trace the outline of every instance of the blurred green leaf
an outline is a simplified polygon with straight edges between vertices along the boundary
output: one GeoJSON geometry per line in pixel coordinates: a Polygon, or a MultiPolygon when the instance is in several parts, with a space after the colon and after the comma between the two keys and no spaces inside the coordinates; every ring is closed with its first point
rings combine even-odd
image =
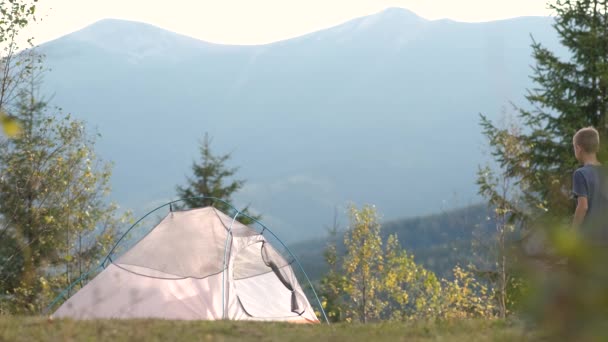
{"type": "Polygon", "coordinates": [[[0,112],[0,121],[5,135],[12,138],[18,137],[22,132],[22,128],[19,122],[14,118],[10,116],[3,112],[0,112]]]}
{"type": "Polygon", "coordinates": [[[573,229],[568,229],[562,228],[556,230],[553,236],[553,240],[556,251],[559,255],[564,256],[572,256],[576,255],[581,252],[581,242],[580,237],[577,231],[573,229]]]}

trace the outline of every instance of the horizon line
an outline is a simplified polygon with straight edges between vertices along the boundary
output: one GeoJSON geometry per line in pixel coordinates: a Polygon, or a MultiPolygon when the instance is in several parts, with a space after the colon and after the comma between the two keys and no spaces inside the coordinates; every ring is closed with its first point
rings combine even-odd
{"type": "Polygon", "coordinates": [[[317,29],[312,31],[286,38],[266,42],[256,43],[232,43],[207,40],[199,38],[180,32],[170,29],[154,23],[139,20],[116,17],[107,17],[92,22],[80,28],[57,37],[41,42],[35,42],[34,48],[59,40],[70,35],[74,34],[105,21],[116,21],[134,23],[149,26],[181,36],[202,42],[207,44],[229,46],[237,47],[241,46],[245,47],[264,46],[300,38],[313,34],[342,26],[352,22],[380,15],[383,13],[396,10],[405,12],[430,23],[446,21],[463,24],[469,24],[473,25],[517,20],[531,18],[545,18],[550,19],[554,17],[550,16],[519,16],[493,20],[475,21],[461,21],[448,18],[429,19],[422,16],[409,9],[402,7],[398,7],[392,6],[371,14],[357,17],[335,24],[317,29]]]}

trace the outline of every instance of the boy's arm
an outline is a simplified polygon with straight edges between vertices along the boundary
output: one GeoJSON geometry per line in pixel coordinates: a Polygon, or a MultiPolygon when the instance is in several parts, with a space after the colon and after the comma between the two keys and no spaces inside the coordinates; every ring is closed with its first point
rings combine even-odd
{"type": "Polygon", "coordinates": [[[583,174],[580,170],[576,170],[573,175],[573,194],[577,200],[577,204],[573,219],[572,225],[576,229],[580,228],[583,222],[587,212],[588,208],[588,190],[587,183],[583,174]]]}
{"type": "Polygon", "coordinates": [[[588,208],[588,202],[587,197],[579,196],[577,199],[577,204],[573,220],[573,227],[578,229],[582,224],[586,215],[588,208]]]}

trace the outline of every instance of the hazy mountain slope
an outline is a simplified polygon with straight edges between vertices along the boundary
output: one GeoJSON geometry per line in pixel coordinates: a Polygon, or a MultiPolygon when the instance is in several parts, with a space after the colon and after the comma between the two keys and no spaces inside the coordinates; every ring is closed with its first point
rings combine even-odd
{"type": "Polygon", "coordinates": [[[392,9],[298,38],[260,46],[222,46],[187,38],[146,24],[106,20],[40,47],[52,72],[46,78],[45,88],[54,94],[53,102],[95,126],[103,136],[98,147],[104,158],[114,161],[114,197],[123,205],[140,211],[175,197],[174,186],[183,181],[198,150],[197,141],[207,131],[215,138],[213,145],[218,153],[233,152],[232,165],[241,167],[239,174],[248,184],[235,200],[239,206],[247,203],[264,214],[264,222],[288,241],[322,235],[323,224],[330,221],[335,207],[350,201],[375,204],[388,220],[434,212],[456,197],[462,206],[476,199],[475,172],[482,158],[483,141],[479,133],[478,113],[483,112],[495,118],[510,101],[524,105],[525,88],[530,86],[530,33],[553,49],[559,46],[549,18],[525,18],[477,24],[425,20],[404,9],[392,9]]]}
{"type": "MultiPolygon", "coordinates": [[[[385,243],[388,236],[393,234],[397,235],[402,247],[409,253],[414,255],[416,262],[421,264],[443,277],[451,276],[452,269],[457,264],[465,266],[471,261],[480,262],[478,256],[484,253],[483,249],[473,250],[472,243],[475,237],[494,231],[494,222],[487,219],[488,214],[487,207],[483,205],[475,205],[463,208],[455,209],[432,215],[398,220],[389,221],[382,224],[381,235],[385,243]]],[[[335,243],[341,256],[345,253],[344,240],[344,225],[340,232],[334,237],[326,236],[322,238],[313,239],[292,244],[290,248],[297,257],[305,270],[312,279],[317,280],[327,272],[327,267],[323,254],[329,243],[335,243]]]]}

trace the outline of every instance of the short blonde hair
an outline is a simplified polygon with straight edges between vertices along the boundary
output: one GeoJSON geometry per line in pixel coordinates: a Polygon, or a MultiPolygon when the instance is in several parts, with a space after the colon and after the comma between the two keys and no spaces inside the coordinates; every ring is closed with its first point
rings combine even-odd
{"type": "Polygon", "coordinates": [[[599,133],[594,127],[590,126],[581,129],[577,131],[573,138],[573,143],[578,146],[580,146],[583,151],[587,153],[597,153],[599,149],[600,142],[599,133]]]}

